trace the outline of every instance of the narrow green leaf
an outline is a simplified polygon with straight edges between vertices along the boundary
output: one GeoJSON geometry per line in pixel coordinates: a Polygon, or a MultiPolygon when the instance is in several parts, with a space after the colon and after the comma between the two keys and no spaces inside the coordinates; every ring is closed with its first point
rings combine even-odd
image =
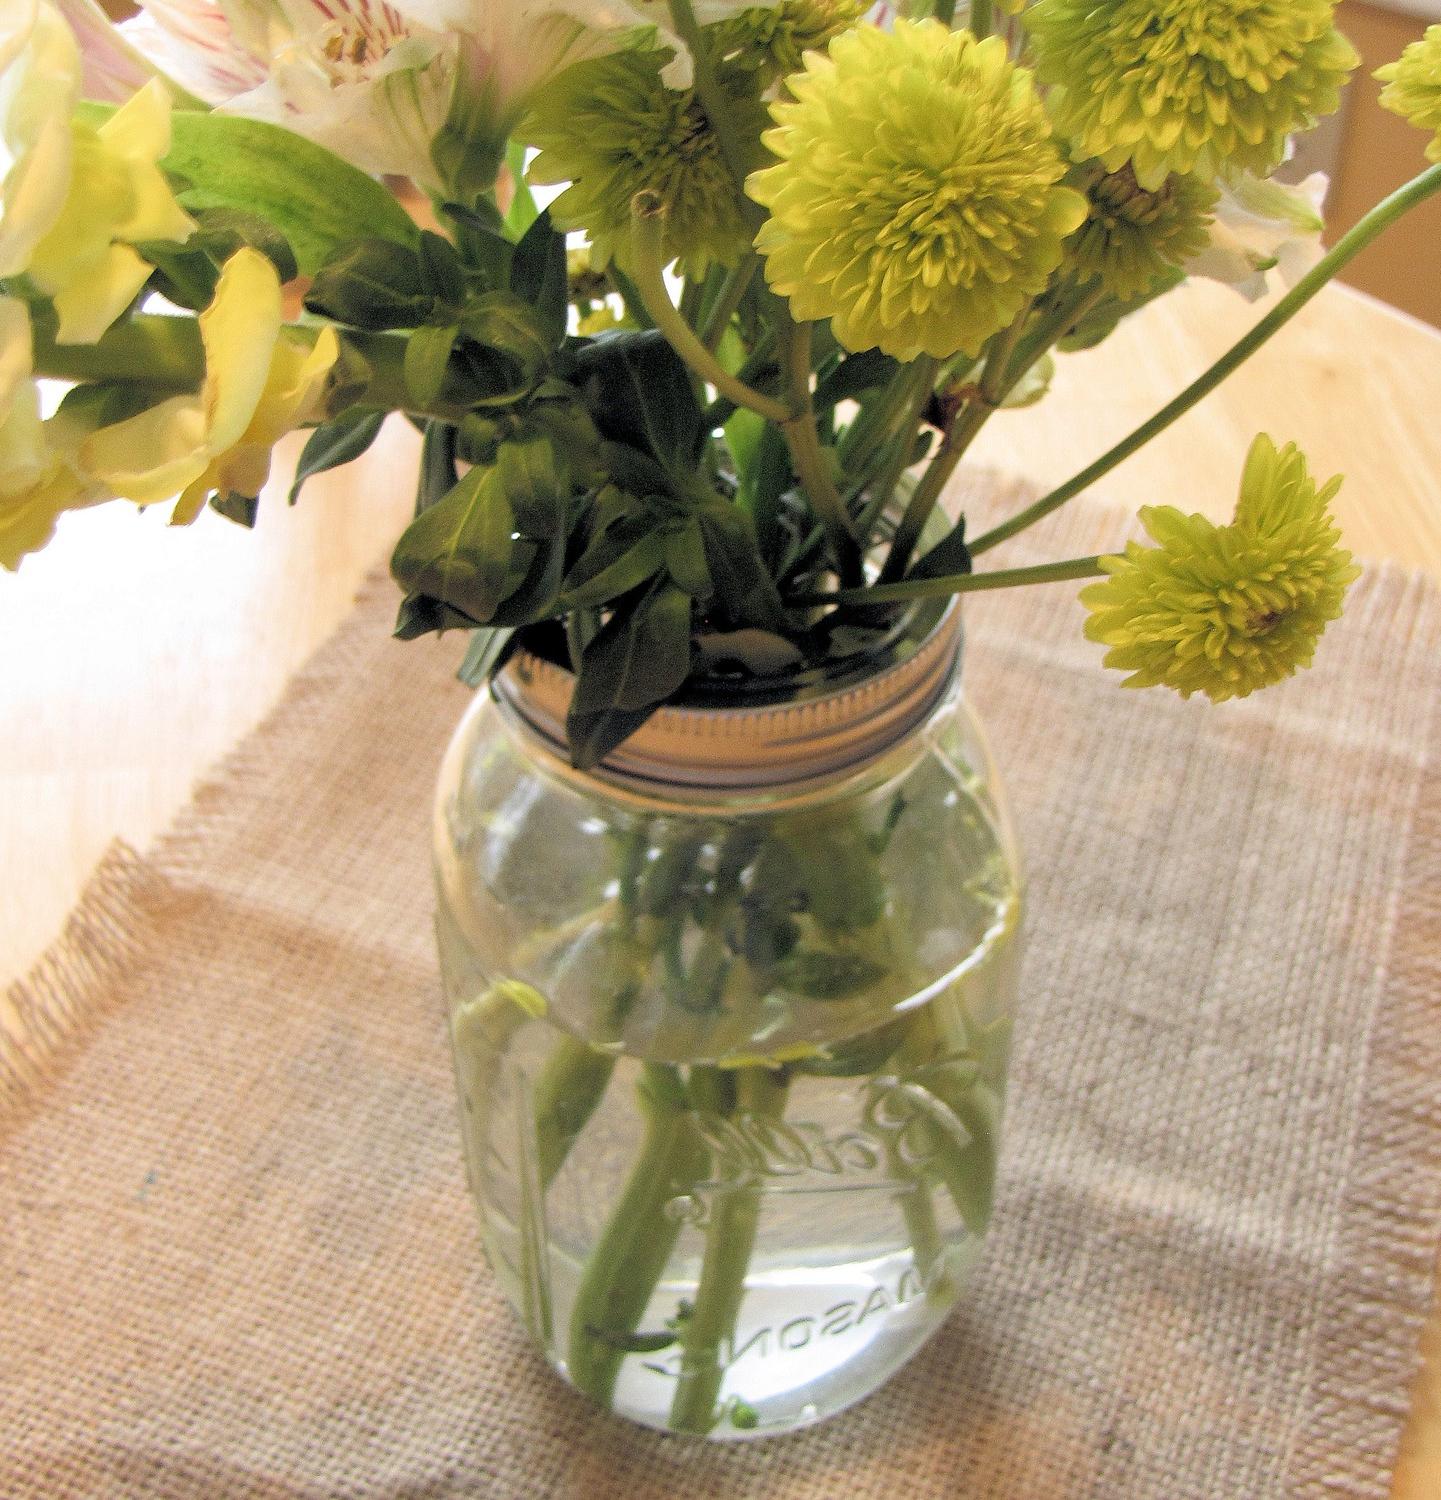
{"type": "Polygon", "coordinates": [[[446,383],[451,353],[459,332],[456,326],[442,327],[424,326],[414,330],[407,339],[403,365],[405,382],[408,392],[420,407],[429,407],[438,399],[446,383]]]}
{"type": "Polygon", "coordinates": [[[420,239],[419,259],[424,285],[440,305],[458,310],[465,297],[466,287],[464,268],[454,246],[444,237],[429,230],[422,230],[420,239]]]}
{"type": "Polygon", "coordinates": [[[646,451],[672,475],[691,476],[703,437],[701,417],[687,368],[659,332],[609,334],[588,342],[576,356],[574,378],[603,437],[646,451]]]}
{"type": "Polygon", "coordinates": [[[437,503],[451,491],[458,481],[457,455],[457,430],[453,425],[432,419],[424,425],[418,478],[415,512],[417,516],[437,503]]]}
{"type": "Polygon", "coordinates": [[[700,601],[707,601],[715,591],[707,562],[705,545],[699,522],[692,516],[676,528],[666,532],[664,539],[665,564],[676,585],[690,596],[700,601]]]}
{"type": "Polygon", "coordinates": [[[548,208],[538,215],[526,231],[516,248],[511,273],[511,291],[532,307],[539,325],[553,348],[560,344],[566,333],[568,313],[568,281],[565,238],[553,229],[548,208]]]}
{"type": "Polygon", "coordinates": [[[306,481],[316,474],[342,466],[361,456],[371,445],[384,422],[386,413],[352,409],[316,427],[307,440],[296,466],[294,482],[289,493],[289,504],[295,505],[306,481]]]}
{"type": "Polygon", "coordinates": [[[691,599],[680,590],[666,585],[647,594],[631,612],[617,611],[586,649],[571,705],[574,713],[583,715],[609,710],[639,710],[661,702],[683,684],[690,670],[691,599]]]}
{"type": "Polygon", "coordinates": [[[965,540],[966,523],[964,517],[946,535],[915,564],[909,576],[919,578],[927,578],[966,574],[972,572],[972,559],[965,540]]]}
{"type": "Polygon", "coordinates": [[[748,518],[737,507],[716,501],[697,512],[709,573],[713,582],[715,603],[722,620],[738,628],[751,626],[770,631],[779,630],[784,620],[781,602],[773,580],[760,557],[755,535],[748,518]]]}
{"type": "Polygon", "coordinates": [[[457,673],[459,679],[472,688],[481,688],[510,653],[515,643],[516,631],[512,628],[490,628],[482,627],[474,632],[465,656],[457,673]]]}
{"type": "Polygon", "coordinates": [[[526,180],[526,149],[523,143],[514,140],[508,147],[505,160],[510,174],[512,185],[512,198],[510,207],[505,216],[505,226],[517,239],[523,235],[538,215],[538,207],[526,180]]]}
{"type": "Polygon", "coordinates": [[[603,537],[581,557],[567,579],[561,602],[567,610],[607,604],[644,583],[660,570],[665,560],[664,543],[654,530],[647,529],[630,545],[606,562],[616,545],[603,537]]]}
{"type": "Polygon", "coordinates": [[[505,593],[512,551],[513,512],[495,469],[471,469],[443,499],[417,516],[398,541],[392,560],[392,575],[407,592],[422,593],[461,611],[474,623],[487,624],[505,593]]]}
{"type": "Polygon", "coordinates": [[[368,237],[347,244],[320,266],[305,299],[306,308],[338,322],[373,331],[419,327],[431,313],[435,298],[423,287],[420,261],[416,251],[380,238],[368,237]]]}

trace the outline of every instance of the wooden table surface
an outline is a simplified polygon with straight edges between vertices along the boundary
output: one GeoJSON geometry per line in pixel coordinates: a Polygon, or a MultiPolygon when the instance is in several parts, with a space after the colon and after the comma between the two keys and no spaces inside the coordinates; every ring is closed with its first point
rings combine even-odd
{"type": "MultiPolygon", "coordinates": [[[[364,574],[381,559],[410,511],[415,434],[396,422],[360,467],[312,482],[298,508],[286,510],[281,489],[267,496],[253,537],[206,513],[193,529],[167,529],[161,516],[115,505],[65,518],[51,550],[27,561],[18,576],[0,575],[0,855],[8,878],[0,913],[0,980],[23,973],[50,941],[98,858],[116,836],[142,848],[185,800],[195,777],[251,727],[280,694],[287,677],[344,615],[364,574]]],[[[1318,472],[1350,475],[1336,508],[1353,551],[1441,571],[1441,335],[1344,288],[1331,288],[1232,381],[1103,483],[1104,492],[1133,504],[1168,503],[1221,516],[1230,512],[1245,446],[1258,428],[1301,444],[1318,472]]],[[[1228,290],[1200,283],[1136,315],[1103,348],[1063,359],[1052,396],[1029,412],[998,415],[976,449],[976,459],[1058,483],[1133,427],[1240,335],[1256,312],[1228,290]]],[[[1441,1494],[1441,1319],[1434,1318],[1393,1491],[1397,1500],[1436,1500],[1441,1494]]],[[[985,563],[1004,566],[1004,548],[985,563]]]]}

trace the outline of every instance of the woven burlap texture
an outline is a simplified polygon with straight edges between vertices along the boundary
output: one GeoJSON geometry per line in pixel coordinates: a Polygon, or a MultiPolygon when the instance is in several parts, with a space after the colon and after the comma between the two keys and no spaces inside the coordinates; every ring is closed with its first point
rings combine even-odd
{"type": "MultiPolygon", "coordinates": [[[[645,1433],[591,1408],[545,1369],[484,1270],[463,1178],[430,926],[428,801],[440,753],[467,697],[452,675],[458,644],[391,642],[392,586],[380,582],[154,854],[111,858],[59,950],[12,999],[0,1156],[0,1496],[126,1500],[502,1497],[964,1497],[968,1500],[1255,1500],[1386,1495],[1441,1221],[1441,811],[1431,719],[1441,690],[1441,595],[1418,578],[1380,567],[1363,578],[1309,675],[1226,708],[1119,691],[1083,638],[1072,586],[982,596],[967,606],[966,676],[1012,790],[1032,875],[1028,951],[999,1208],[981,1272],[944,1331],[882,1392],[834,1422],[798,1436],[727,1449],[645,1433]]],[[[1016,562],[1116,546],[1119,517],[1084,503],[1001,555],[1016,562]]],[[[1003,513],[1021,498],[1005,489],[976,503],[1003,513]]]]}

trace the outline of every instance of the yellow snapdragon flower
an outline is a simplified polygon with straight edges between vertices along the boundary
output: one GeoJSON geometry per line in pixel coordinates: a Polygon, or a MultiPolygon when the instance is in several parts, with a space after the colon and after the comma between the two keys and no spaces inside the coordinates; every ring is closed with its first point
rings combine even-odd
{"type": "Polygon", "coordinates": [[[39,393],[32,377],[32,344],[28,310],[16,299],[0,298],[0,565],[13,572],[25,555],[42,547],[52,536],[56,519],[62,511],[103,498],[81,479],[50,440],[49,425],[41,418],[39,393]]]}
{"type": "Polygon", "coordinates": [[[186,241],[196,226],[177,203],[158,164],[170,147],[170,99],[162,82],[153,78],[97,129],[72,119],[80,89],[80,59],[74,37],[56,10],[44,0],[19,0],[0,28],[0,277],[24,274],[56,304],[60,343],[95,343],[141,290],[152,270],[132,246],[147,240],[186,241]]]}
{"type": "Polygon", "coordinates": [[[179,496],[173,520],[184,525],[195,518],[212,492],[256,496],[268,477],[272,445],[288,432],[315,417],[339,346],[334,329],[323,328],[313,345],[283,327],[280,280],[270,261],[254,249],[243,248],[226,261],[212,303],[198,318],[206,362],[205,380],[198,392],[172,398],[125,421],[98,429],[79,445],[80,468],[118,496],[145,505],[179,496]]]}

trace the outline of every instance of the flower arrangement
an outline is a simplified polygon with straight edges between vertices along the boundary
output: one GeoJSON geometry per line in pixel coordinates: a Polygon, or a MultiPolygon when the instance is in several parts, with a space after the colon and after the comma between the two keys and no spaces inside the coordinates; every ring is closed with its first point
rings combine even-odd
{"type": "MultiPolygon", "coordinates": [[[[926,601],[993,588],[1085,581],[1086,631],[1129,685],[1239,698],[1304,668],[1358,572],[1328,513],[1341,481],[1316,482],[1296,446],[1255,438],[1228,525],[1160,506],[1141,512],[1149,543],[1020,569],[977,567],[984,554],[1092,485],[1214,389],[1396,218],[1441,189],[1441,163],[1421,173],[1322,253],[1319,181],[1278,177],[1291,137],[1334,108],[1356,59],[1325,0],[930,0],[870,9],[846,0],[149,0],[118,28],[88,0],[8,0],[0,29],[0,562],[10,569],[50,539],[62,512],[118,501],[254,525],[277,441],[308,428],[292,490],[363,455],[392,413],[422,432],[414,519],[394,546],[400,637],[468,631],[463,677],[479,685],[521,647],[574,675],[565,730],[575,768],[596,768],[664,705],[717,678],[784,691],[805,670],[882,661],[926,601]],[[1057,357],[1092,345],[1191,274],[1224,280],[1251,298],[1286,288],[1239,343],[1139,429],[1055,490],[978,536],[941,506],[946,485],[987,422],[1044,398],[1057,357]]],[[[785,1114],[789,1099],[833,1087],[861,1116],[847,1134],[905,1217],[888,1310],[953,1297],[989,1213],[1007,1036],[1004,964],[1019,907],[1007,849],[981,846],[987,815],[936,758],[902,788],[720,820],[589,804],[554,881],[520,841],[497,857],[543,913],[506,963],[480,961],[443,875],[440,926],[473,1171],[500,1155],[482,1135],[488,1082],[517,1048],[539,1058],[520,1108],[530,1139],[493,1241],[515,1299],[577,1386],[644,1421],[697,1434],[808,1422],[820,1409],[795,1387],[766,1405],[730,1379],[762,1211],[756,1178],[780,1144],[841,1175],[843,1152],[785,1114]],[[613,1171],[617,1153],[588,1122],[616,1108],[629,1075],[635,1160],[587,1254],[572,1254],[569,1334],[554,1338],[545,1215],[552,1181],[613,1171]],[[519,1039],[548,1015],[547,975],[584,1001],[536,1045],[519,1039]],[[934,889],[983,911],[967,952],[934,889]]],[[[1383,102],[1441,140],[1441,26],[1386,70],[1383,102]]]]}
{"type": "MultiPolygon", "coordinates": [[[[1439,186],[1426,172],[1322,257],[1316,184],[1277,180],[1290,136],[1334,108],[1355,58],[1326,0],[989,0],[862,12],[860,0],[780,0],[768,6],[648,0],[145,0],[137,19],[114,27],[89,0],[17,0],[0,25],[0,123],[5,144],[0,249],[0,558],[9,568],[49,538],[59,512],[118,499],[252,522],[274,442],[293,427],[311,428],[296,483],[363,453],[388,412],[405,412],[425,433],[415,520],[395,549],[402,637],[455,628],[476,633],[467,674],[477,679],[520,637],[559,638],[580,682],[570,735],[577,764],[594,764],[653,709],[717,663],[758,675],[848,650],[903,603],[926,595],[1106,575],[1084,591],[1090,630],[1135,683],[1232,698],[1306,664],[1354,574],[1300,453],[1257,439],[1230,527],[1154,510],[1144,517],[1155,546],[1024,570],[978,571],[979,556],[1094,481],[1213,387],[1390,221],[1439,186]],[[1089,345],[1190,273],[1222,278],[1255,296],[1284,274],[1294,285],[1241,345],[1137,434],[1014,520],[978,537],[937,521],[944,484],[993,413],[1042,398],[1056,352],[1089,345]],[[380,174],[430,195],[430,228],[402,209],[380,174]],[[57,409],[42,417],[37,378],[70,384],[57,409]],[[543,212],[526,184],[564,185],[543,212]]],[[[1386,104],[1431,131],[1441,122],[1441,30],[1386,70],[1386,104]]]]}

